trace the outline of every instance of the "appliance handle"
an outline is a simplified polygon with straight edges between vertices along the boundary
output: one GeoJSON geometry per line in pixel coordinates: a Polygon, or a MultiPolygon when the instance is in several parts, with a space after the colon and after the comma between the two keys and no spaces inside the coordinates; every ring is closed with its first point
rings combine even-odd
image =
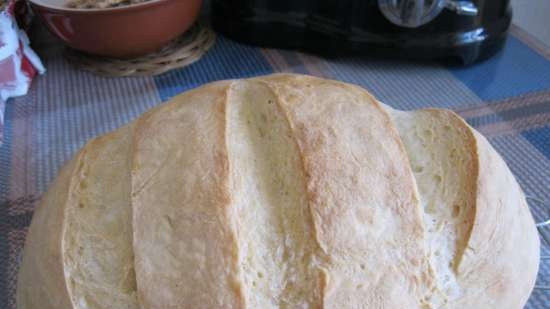
{"type": "Polygon", "coordinates": [[[478,15],[479,11],[475,4],[471,1],[458,1],[448,0],[445,5],[445,8],[455,11],[458,15],[474,16],[478,15]]]}

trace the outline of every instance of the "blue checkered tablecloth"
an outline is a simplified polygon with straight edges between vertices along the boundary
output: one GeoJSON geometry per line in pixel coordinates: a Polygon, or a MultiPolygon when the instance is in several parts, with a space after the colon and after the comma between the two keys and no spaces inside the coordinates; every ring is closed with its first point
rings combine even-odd
{"type": "MultiPolygon", "coordinates": [[[[52,180],[63,162],[71,157],[88,139],[120,127],[150,108],[181,92],[215,80],[246,77],[277,72],[293,72],[335,79],[360,85],[368,89],[381,101],[398,109],[414,109],[426,107],[441,107],[453,109],[487,137],[508,163],[527,195],[550,202],[550,49],[518,28],[513,28],[504,50],[490,60],[468,67],[448,67],[435,63],[412,63],[356,58],[324,59],[304,53],[279,50],[253,48],[219,37],[216,44],[202,60],[188,67],[170,72],[157,77],[131,78],[103,78],[72,68],[62,56],[62,47],[41,31],[32,37],[36,49],[43,59],[48,70],[47,74],[38,78],[27,95],[7,103],[3,128],[4,143],[0,150],[0,308],[15,309],[14,297],[16,276],[22,247],[36,202],[52,180]]],[[[550,291],[535,290],[527,306],[530,309],[550,309],[550,291]]],[[[550,260],[541,264],[538,285],[550,285],[550,260]]],[[[537,221],[541,221],[550,215],[543,205],[532,202],[530,206],[537,221]]],[[[543,254],[550,255],[549,244],[543,239],[543,254]]],[[[550,240],[550,232],[545,238],[550,240]]]]}

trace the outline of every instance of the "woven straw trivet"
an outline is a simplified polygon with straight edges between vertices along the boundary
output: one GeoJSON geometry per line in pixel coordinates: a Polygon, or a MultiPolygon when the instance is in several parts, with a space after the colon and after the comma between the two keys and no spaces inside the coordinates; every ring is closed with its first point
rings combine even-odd
{"type": "Polygon", "coordinates": [[[85,54],[69,48],[66,49],[65,55],[69,61],[79,68],[92,72],[99,75],[114,77],[145,76],[152,76],[161,74],[174,69],[184,67],[200,59],[209,49],[215,42],[215,33],[209,28],[199,24],[194,26],[184,34],[171,42],[158,51],[138,58],[128,59],[116,59],[85,54]]]}

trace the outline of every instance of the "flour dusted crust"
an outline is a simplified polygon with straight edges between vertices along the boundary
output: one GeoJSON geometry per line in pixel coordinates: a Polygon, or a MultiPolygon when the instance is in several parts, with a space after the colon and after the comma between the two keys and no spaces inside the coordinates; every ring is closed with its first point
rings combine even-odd
{"type": "Polygon", "coordinates": [[[152,110],[128,126],[90,142],[62,171],[45,195],[31,224],[20,274],[17,300],[19,309],[194,308],[522,308],[532,290],[538,267],[538,234],[521,190],[504,162],[485,139],[452,112],[438,109],[403,112],[388,108],[358,86],[310,77],[284,74],[251,79],[216,82],[185,93],[152,110]]]}

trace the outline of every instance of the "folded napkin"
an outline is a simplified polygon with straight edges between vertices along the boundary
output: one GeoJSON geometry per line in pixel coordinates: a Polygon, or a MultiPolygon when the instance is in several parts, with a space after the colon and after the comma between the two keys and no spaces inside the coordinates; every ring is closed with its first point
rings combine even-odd
{"type": "Polygon", "coordinates": [[[5,107],[5,103],[9,98],[26,94],[34,77],[38,73],[44,73],[45,69],[40,59],[30,47],[28,37],[23,29],[27,28],[30,22],[30,16],[26,1],[9,0],[11,1],[0,1],[1,12],[0,10],[0,146],[2,141],[3,121],[3,116],[5,107]]]}

